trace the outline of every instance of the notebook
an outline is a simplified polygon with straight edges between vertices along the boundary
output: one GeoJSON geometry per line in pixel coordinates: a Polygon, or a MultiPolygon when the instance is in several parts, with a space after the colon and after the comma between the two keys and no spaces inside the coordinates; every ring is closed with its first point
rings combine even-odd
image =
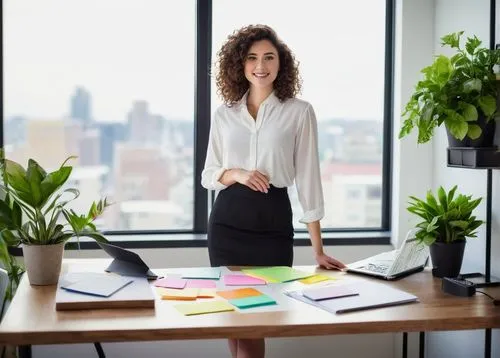
{"type": "Polygon", "coordinates": [[[410,230],[402,246],[399,250],[395,250],[379,254],[347,265],[347,272],[363,274],[389,280],[397,279],[422,270],[426,265],[429,255],[429,250],[428,246],[418,242],[414,235],[415,231],[410,230]]]}
{"type": "Polygon", "coordinates": [[[301,290],[291,291],[285,291],[284,294],[290,297],[317,307],[329,312],[338,314],[397,305],[415,302],[418,302],[418,297],[404,291],[374,282],[364,282],[350,286],[359,293],[358,295],[317,301],[308,298],[303,295],[301,290]]]}
{"type": "Polygon", "coordinates": [[[108,297],[110,296],[127,285],[134,281],[129,277],[123,277],[110,274],[103,275],[98,278],[94,277],[88,278],[83,278],[75,282],[63,283],[60,287],[68,291],[78,293],[104,297],[108,297]]]}

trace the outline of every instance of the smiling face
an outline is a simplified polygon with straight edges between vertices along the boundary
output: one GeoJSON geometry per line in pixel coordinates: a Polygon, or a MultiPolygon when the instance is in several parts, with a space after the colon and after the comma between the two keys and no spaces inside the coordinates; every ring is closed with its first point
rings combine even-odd
{"type": "Polygon", "coordinates": [[[253,43],[249,50],[245,60],[244,69],[246,79],[250,82],[250,87],[254,87],[260,89],[272,89],[274,80],[276,79],[279,69],[279,58],[277,50],[269,40],[261,40],[253,43]]]}

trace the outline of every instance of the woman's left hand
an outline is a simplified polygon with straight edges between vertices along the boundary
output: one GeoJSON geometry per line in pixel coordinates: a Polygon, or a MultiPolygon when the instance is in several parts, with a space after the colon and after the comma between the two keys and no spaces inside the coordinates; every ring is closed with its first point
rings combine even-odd
{"type": "Polygon", "coordinates": [[[323,253],[315,256],[316,260],[319,266],[323,268],[330,269],[336,269],[341,270],[347,267],[346,266],[346,265],[339,261],[323,253]]]}

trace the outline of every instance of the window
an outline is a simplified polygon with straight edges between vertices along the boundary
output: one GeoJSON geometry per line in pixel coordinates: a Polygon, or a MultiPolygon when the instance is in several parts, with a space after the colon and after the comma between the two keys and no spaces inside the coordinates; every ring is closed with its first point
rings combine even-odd
{"type": "MultiPolygon", "coordinates": [[[[303,81],[302,97],[314,106],[318,122],[320,161],[325,202],[325,216],[321,223],[324,228],[355,228],[382,227],[382,197],[370,198],[370,208],[379,220],[375,223],[373,219],[364,221],[350,217],[340,221],[338,213],[351,204],[353,199],[364,202],[355,204],[367,207],[367,198],[364,194],[375,180],[381,190],[383,167],[384,104],[386,27],[386,0],[330,1],[317,0],[305,1],[275,0],[255,0],[242,11],[241,4],[231,0],[218,0],[213,2],[213,59],[229,34],[237,29],[250,24],[266,24],[271,26],[291,49],[300,63],[299,67],[303,81]],[[352,183],[357,184],[356,193],[350,189],[352,183]]],[[[297,222],[301,215],[301,210],[294,187],[290,191],[296,229],[305,227],[297,222]]],[[[213,80],[212,87],[212,108],[218,106],[221,100],[215,96],[215,85],[213,80]]]]}
{"type": "Polygon", "coordinates": [[[195,44],[195,1],[170,2],[162,0],[142,1],[100,0],[8,0],[3,2],[4,24],[4,120],[6,156],[25,164],[28,158],[34,158],[47,168],[56,168],[68,155],[77,155],[72,178],[78,178],[78,187],[82,193],[77,202],[78,208],[87,210],[91,201],[106,195],[115,204],[106,212],[101,226],[103,230],[193,229],[193,156],[195,44]]]}
{"type": "MultiPolygon", "coordinates": [[[[262,23],[272,26],[293,51],[299,61],[303,84],[302,98],[313,104],[318,119],[321,168],[326,211],[322,226],[327,231],[389,229],[388,183],[390,144],[384,137],[390,135],[391,60],[392,0],[323,1],[257,0],[245,5],[229,0],[151,1],[89,0],[7,0],[2,2],[3,18],[3,100],[1,145],[9,158],[25,163],[30,156],[49,169],[58,166],[68,155],[77,155],[70,184],[78,186],[82,194],[73,209],[86,210],[92,200],[105,196],[115,203],[99,221],[99,228],[111,233],[179,232],[204,233],[207,225],[207,195],[199,182],[208,135],[209,117],[220,103],[207,64],[215,62],[215,54],[230,33],[244,25],[262,23]]],[[[290,192],[296,229],[305,229],[298,221],[302,214],[294,187],[290,192]]]]}

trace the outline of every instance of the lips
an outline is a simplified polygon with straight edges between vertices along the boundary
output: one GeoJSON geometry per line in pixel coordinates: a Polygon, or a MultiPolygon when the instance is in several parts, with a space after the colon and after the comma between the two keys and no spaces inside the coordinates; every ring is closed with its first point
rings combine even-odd
{"type": "Polygon", "coordinates": [[[264,78],[270,75],[268,74],[270,73],[253,73],[254,76],[260,78],[264,78]]]}

